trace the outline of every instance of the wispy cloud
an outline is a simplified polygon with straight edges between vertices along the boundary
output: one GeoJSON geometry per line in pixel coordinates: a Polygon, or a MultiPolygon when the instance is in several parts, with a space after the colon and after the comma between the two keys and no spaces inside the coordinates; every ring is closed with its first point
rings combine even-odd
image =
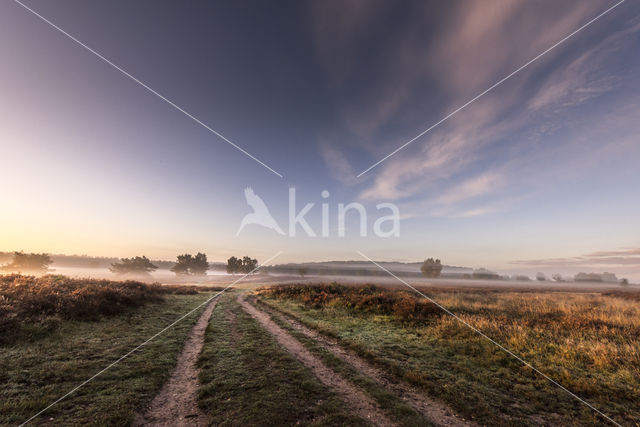
{"type": "MultiPolygon", "coordinates": [[[[472,216],[492,213],[497,210],[486,208],[486,201],[479,200],[476,206],[455,206],[476,198],[495,196],[507,186],[520,182],[520,167],[532,160],[521,155],[529,149],[532,135],[548,134],[564,124],[567,119],[559,111],[577,107],[614,89],[620,77],[604,69],[610,56],[629,43],[629,34],[638,31],[637,23],[632,22],[589,46],[573,57],[561,49],[550,56],[540,67],[548,67],[552,62],[559,72],[540,74],[539,70],[529,70],[492,95],[477,102],[410,148],[391,158],[370,177],[359,196],[366,200],[412,200],[415,205],[432,207],[421,210],[427,214],[435,212],[455,212],[454,216],[472,216]]],[[[442,89],[442,107],[438,111],[450,111],[475,92],[520,65],[524,61],[578,27],[606,4],[588,4],[581,2],[554,14],[525,3],[506,1],[487,6],[485,2],[473,2],[453,11],[446,21],[461,31],[447,31],[427,46],[416,43],[408,29],[402,41],[396,41],[401,47],[387,58],[393,63],[399,55],[420,59],[407,78],[405,70],[396,69],[388,76],[395,76],[410,88],[396,88],[395,94],[420,92],[420,81],[411,77],[415,71],[427,79],[435,78],[442,89]],[[432,66],[434,70],[425,70],[425,64],[432,66]]],[[[406,111],[409,117],[416,118],[412,109],[423,111],[409,96],[400,111],[406,111]]],[[[403,141],[398,138],[369,146],[375,152],[403,141]]],[[[381,90],[381,102],[362,107],[361,112],[377,108],[387,101],[396,104],[394,94],[392,102],[384,97],[385,91],[381,90]]],[[[382,116],[373,114],[373,127],[381,128],[388,124],[382,116]]],[[[567,167],[554,162],[545,165],[546,169],[567,167]]],[[[530,164],[527,169],[533,173],[538,173],[530,164]]],[[[385,115],[390,120],[397,112],[385,115]]],[[[395,63],[406,64],[404,59],[395,63]]]]}
{"type": "Polygon", "coordinates": [[[329,170],[332,177],[343,184],[351,184],[355,182],[355,171],[341,150],[334,146],[325,142],[321,142],[319,149],[325,164],[329,170]]]}
{"type": "Polygon", "coordinates": [[[487,172],[467,180],[445,192],[442,196],[437,197],[436,202],[440,204],[449,205],[480,196],[489,193],[501,184],[502,178],[497,172],[487,172]]]}
{"type": "Polygon", "coordinates": [[[640,18],[636,18],[625,28],[611,34],[561,69],[548,77],[528,103],[528,110],[535,111],[545,108],[550,108],[551,112],[556,114],[564,109],[579,105],[613,89],[619,81],[619,76],[612,75],[607,68],[611,55],[622,49],[628,41],[630,35],[640,31],[640,18]]]}
{"type": "Polygon", "coordinates": [[[559,267],[568,266],[591,267],[607,266],[611,268],[616,266],[621,267],[640,267],[640,248],[630,248],[611,251],[603,251],[586,254],[581,256],[562,258],[553,258],[526,260],[518,260],[510,262],[513,264],[536,267],[559,267]]]}

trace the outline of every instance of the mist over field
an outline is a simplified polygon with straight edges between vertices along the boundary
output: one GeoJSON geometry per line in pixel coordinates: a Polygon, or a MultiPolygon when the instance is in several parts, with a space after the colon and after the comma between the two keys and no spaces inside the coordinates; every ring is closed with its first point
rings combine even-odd
{"type": "MultiPolygon", "coordinates": [[[[286,283],[335,282],[356,284],[367,283],[389,286],[399,285],[398,279],[390,276],[388,272],[397,276],[413,285],[438,285],[454,287],[480,287],[524,289],[549,289],[598,290],[619,288],[622,278],[630,280],[633,288],[637,271],[633,268],[625,270],[631,273],[624,277],[590,268],[555,265],[553,272],[561,272],[560,277],[553,277],[554,273],[542,273],[539,269],[520,267],[516,270],[496,271],[487,269],[445,265],[437,278],[424,278],[421,270],[422,262],[410,263],[379,261],[379,265],[389,271],[382,270],[368,262],[356,261],[329,261],[324,262],[279,264],[264,267],[244,280],[254,282],[273,283],[277,282],[286,283]]],[[[78,278],[119,279],[132,279],[150,283],[190,283],[199,284],[224,283],[239,277],[239,273],[233,274],[228,272],[224,262],[211,262],[205,275],[180,275],[171,270],[176,263],[172,261],[152,261],[158,268],[151,272],[140,274],[133,273],[117,274],[111,271],[111,265],[118,262],[119,258],[101,258],[82,256],[53,255],[53,262],[46,271],[37,272],[38,275],[45,274],[61,275],[78,278]]],[[[0,253],[0,265],[7,265],[12,255],[8,253],[0,253]]],[[[10,272],[22,272],[18,269],[10,272]]]]}
{"type": "Polygon", "coordinates": [[[147,0],[0,0],[0,390],[0,425],[194,426],[267,426],[638,426],[640,418],[640,54],[640,2],[632,0],[309,0],[156,2],[147,0]]]}

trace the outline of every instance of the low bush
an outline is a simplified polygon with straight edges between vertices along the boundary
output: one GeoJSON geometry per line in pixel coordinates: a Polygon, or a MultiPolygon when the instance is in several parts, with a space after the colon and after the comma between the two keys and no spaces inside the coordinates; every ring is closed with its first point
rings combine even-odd
{"type": "Polygon", "coordinates": [[[290,299],[302,302],[305,306],[319,309],[329,306],[342,306],[366,313],[395,316],[403,320],[423,320],[441,315],[442,311],[436,305],[429,301],[404,291],[388,290],[371,285],[355,287],[349,287],[335,283],[318,285],[296,285],[276,286],[260,289],[259,294],[276,298],[290,299]]]}
{"type": "Polygon", "coordinates": [[[89,279],[77,279],[56,275],[50,275],[39,277],[16,274],[0,276],[0,334],[24,323],[51,323],[46,320],[52,317],[79,320],[95,320],[102,316],[119,314],[129,308],[140,306],[149,302],[158,302],[163,300],[162,296],[168,294],[196,294],[200,290],[209,290],[213,288],[201,288],[194,286],[164,286],[157,284],[147,284],[135,281],[116,281],[89,279]]]}
{"type": "Polygon", "coordinates": [[[640,301],[640,291],[621,291],[613,290],[615,291],[611,291],[603,292],[602,296],[608,296],[625,299],[627,300],[640,301]]]}

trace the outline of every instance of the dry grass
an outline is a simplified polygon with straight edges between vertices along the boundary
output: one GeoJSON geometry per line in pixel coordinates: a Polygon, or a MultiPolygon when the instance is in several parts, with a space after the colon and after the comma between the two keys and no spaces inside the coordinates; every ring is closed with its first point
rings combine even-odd
{"type": "MultiPolygon", "coordinates": [[[[351,291],[302,286],[300,290],[274,287],[260,292],[265,301],[293,315],[308,325],[330,334],[405,379],[448,401],[458,411],[483,423],[494,424],[528,424],[536,420],[564,424],[602,423],[602,419],[541,377],[537,375],[450,316],[414,316],[408,323],[397,305],[388,305],[395,291],[363,287],[350,287],[351,291]],[[351,297],[362,292],[371,295],[384,295],[377,306],[370,306],[365,310],[351,303],[351,297]]],[[[599,293],[535,292],[465,290],[461,291],[424,288],[424,292],[472,325],[521,356],[577,394],[588,400],[624,424],[635,425],[633,420],[640,418],[640,408],[637,398],[640,387],[640,293],[627,291],[599,293]]],[[[397,301],[411,301],[406,292],[398,292],[397,301]]]]}
{"type": "Polygon", "coordinates": [[[163,295],[173,294],[190,295],[211,289],[192,286],[164,286],[157,284],[147,284],[135,281],[114,281],[90,279],[74,279],[63,276],[51,275],[39,277],[14,274],[0,277],[0,335],[5,342],[10,341],[18,336],[22,326],[41,326],[46,330],[56,323],[55,319],[86,320],[96,320],[101,317],[119,314],[130,308],[142,306],[147,303],[163,301],[163,295]]]}
{"type": "MultiPolygon", "coordinates": [[[[10,344],[0,344],[0,426],[17,426],[140,344],[210,297],[210,293],[192,295],[165,295],[161,303],[151,303],[130,309],[118,315],[100,317],[100,321],[70,320],[59,319],[55,329],[41,333],[35,340],[26,335],[25,327],[19,337],[10,344]]],[[[28,426],[130,426],[136,413],[149,404],[171,374],[186,337],[201,313],[201,308],[110,369],[90,382],[31,422],[28,426]]]]}
{"type": "Polygon", "coordinates": [[[307,285],[276,286],[259,290],[259,294],[277,298],[284,298],[296,300],[308,307],[319,308],[334,306],[349,308],[366,313],[392,315],[403,320],[423,320],[442,315],[442,311],[434,304],[407,292],[387,290],[375,286],[349,287],[335,283],[311,286],[307,285]]]}
{"type": "Polygon", "coordinates": [[[324,426],[362,426],[368,424],[353,414],[350,408],[320,382],[311,371],[279,345],[277,341],[254,319],[241,308],[234,294],[225,294],[220,298],[206,331],[205,344],[198,363],[200,369],[199,378],[200,382],[199,405],[211,415],[211,425],[234,426],[288,426],[301,425],[324,426]]]}

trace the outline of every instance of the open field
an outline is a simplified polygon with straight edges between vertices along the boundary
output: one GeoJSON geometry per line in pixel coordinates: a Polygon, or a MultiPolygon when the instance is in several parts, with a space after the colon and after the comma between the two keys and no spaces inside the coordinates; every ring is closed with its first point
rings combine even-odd
{"type": "MultiPolygon", "coordinates": [[[[502,279],[468,279],[444,277],[432,278],[409,276],[401,276],[402,280],[414,286],[424,286],[444,288],[464,288],[510,290],[557,291],[578,292],[597,292],[609,290],[640,291],[640,285],[634,282],[624,288],[615,282],[578,282],[570,281],[560,282],[548,280],[544,281],[522,281],[502,279]]],[[[256,285],[275,284],[307,284],[336,282],[346,285],[360,285],[364,283],[396,288],[405,287],[399,281],[379,269],[376,275],[322,275],[306,274],[303,278],[298,274],[273,272],[265,273],[259,271],[243,279],[237,286],[243,288],[249,288],[256,285]]],[[[157,282],[168,285],[223,286],[239,278],[241,274],[228,274],[224,271],[218,270],[209,271],[206,276],[178,275],[165,269],[160,269],[150,274],[130,278],[146,283],[152,284],[157,282]]],[[[121,276],[115,275],[106,268],[54,267],[52,274],[84,279],[89,277],[98,280],[122,280],[121,276]]]]}
{"type": "Polygon", "coordinates": [[[318,380],[311,371],[280,346],[251,316],[244,311],[236,300],[237,295],[230,293],[224,295],[218,303],[206,334],[204,349],[199,359],[201,389],[200,394],[200,406],[211,415],[211,425],[292,425],[296,423],[318,425],[334,425],[338,424],[365,425],[365,421],[351,414],[350,408],[318,380]]]}
{"type": "MultiPolygon", "coordinates": [[[[355,285],[268,285],[256,289],[255,279],[241,288],[224,293],[35,419],[34,424],[97,425],[176,425],[405,425],[603,425],[607,420],[422,297],[390,286],[355,285]]],[[[0,424],[15,425],[23,422],[213,295],[214,288],[157,285],[49,276],[40,278],[16,275],[0,277],[2,331],[0,424]]],[[[422,291],[623,425],[638,425],[640,409],[637,399],[640,383],[640,294],[631,290],[595,292],[548,292],[522,290],[425,287],[422,291]]]]}
{"type": "MultiPolygon", "coordinates": [[[[418,300],[408,293],[368,288],[320,287],[277,287],[260,291],[259,300],[291,316],[309,327],[337,340],[340,345],[350,349],[379,367],[441,399],[460,414],[482,424],[519,425],[544,423],[565,425],[600,424],[606,421],[590,409],[448,315],[443,315],[427,302],[418,300]]],[[[494,292],[471,290],[460,291],[436,290],[428,294],[472,325],[515,352],[544,372],[622,424],[635,425],[640,417],[640,407],[637,398],[640,387],[640,310],[637,293],[600,294],[494,292]]]]}
{"type": "MultiPolygon", "coordinates": [[[[572,282],[495,280],[467,279],[444,278],[402,277],[402,279],[413,286],[422,287],[434,287],[453,290],[463,288],[482,290],[525,291],[535,291],[592,292],[619,290],[625,292],[640,292],[640,285],[634,283],[624,288],[617,283],[595,282],[572,282]]],[[[388,276],[349,276],[311,275],[305,276],[281,274],[262,274],[258,273],[247,277],[237,284],[241,288],[251,288],[257,285],[278,284],[312,284],[336,282],[351,286],[359,286],[363,284],[374,284],[380,286],[399,289],[407,288],[395,278],[388,276]]],[[[197,284],[219,286],[226,284],[241,276],[237,275],[212,275],[197,284]]]]}
{"type": "MultiPolygon", "coordinates": [[[[101,282],[53,277],[36,280],[26,276],[4,276],[2,280],[1,294],[3,323],[2,335],[4,342],[0,344],[0,425],[17,425],[29,418],[208,298],[211,292],[198,293],[189,287],[168,289],[131,282],[101,282]]],[[[196,312],[171,329],[34,420],[34,424],[77,425],[126,425],[132,421],[135,414],[149,402],[167,379],[176,361],[176,357],[188,332],[198,316],[196,312]]]]}

